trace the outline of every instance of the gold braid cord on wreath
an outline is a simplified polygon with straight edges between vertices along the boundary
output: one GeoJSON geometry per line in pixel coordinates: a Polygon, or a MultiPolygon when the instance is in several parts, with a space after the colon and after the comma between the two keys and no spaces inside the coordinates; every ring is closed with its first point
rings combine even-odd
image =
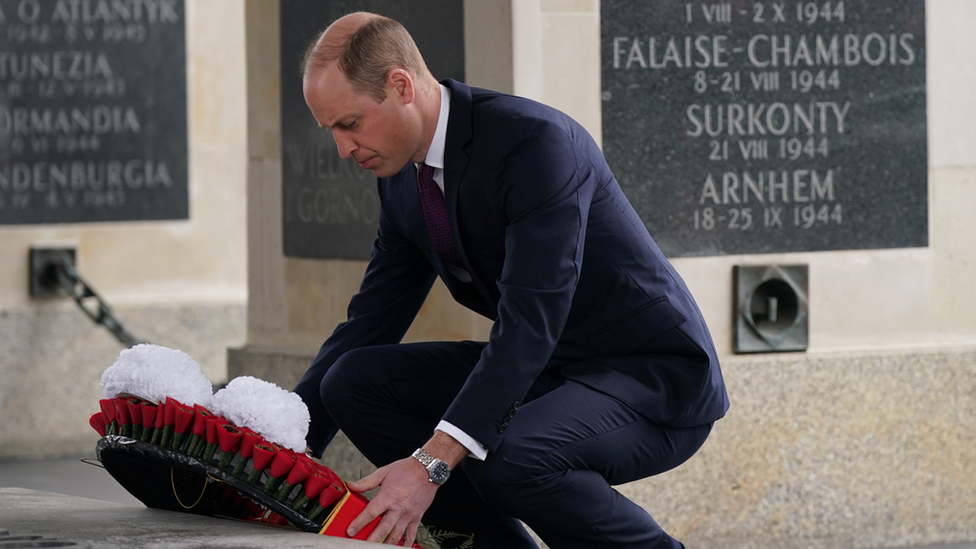
{"type": "MultiPolygon", "coordinates": [[[[171,398],[163,403],[149,402],[135,395],[100,400],[101,411],[91,417],[90,424],[102,437],[96,445],[96,455],[109,473],[128,491],[148,507],[249,522],[343,537],[347,526],[367,504],[366,498],[347,489],[345,482],[330,469],[305,455],[271,443],[252,430],[238,426],[198,405],[186,406],[171,398]]],[[[378,517],[354,538],[365,539],[378,523],[378,517]]]]}

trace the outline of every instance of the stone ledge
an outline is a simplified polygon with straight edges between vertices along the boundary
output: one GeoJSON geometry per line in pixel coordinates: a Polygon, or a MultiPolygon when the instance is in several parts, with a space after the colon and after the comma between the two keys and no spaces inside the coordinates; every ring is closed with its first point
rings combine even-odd
{"type": "Polygon", "coordinates": [[[0,488],[0,529],[9,531],[10,536],[31,534],[89,545],[99,549],[129,549],[133,547],[152,547],[158,549],[197,547],[219,548],[272,547],[283,549],[325,548],[334,549],[353,549],[376,546],[364,542],[227,520],[118,504],[71,496],[13,488],[0,488]]]}

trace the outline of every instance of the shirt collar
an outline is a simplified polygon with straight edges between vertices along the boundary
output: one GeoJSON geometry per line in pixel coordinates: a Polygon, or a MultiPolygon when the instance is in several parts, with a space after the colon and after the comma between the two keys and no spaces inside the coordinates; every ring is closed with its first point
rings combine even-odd
{"type": "Polygon", "coordinates": [[[440,110],[435,131],[424,162],[427,165],[437,169],[444,169],[444,160],[446,141],[446,135],[450,106],[450,89],[442,84],[439,84],[441,96],[440,110]]]}

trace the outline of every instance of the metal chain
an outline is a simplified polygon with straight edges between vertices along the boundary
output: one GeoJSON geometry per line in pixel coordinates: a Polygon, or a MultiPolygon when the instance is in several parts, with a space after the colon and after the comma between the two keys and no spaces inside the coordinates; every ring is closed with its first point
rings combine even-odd
{"type": "Polygon", "coordinates": [[[67,255],[59,254],[56,269],[56,276],[59,283],[77,303],[84,313],[96,323],[105,327],[127,348],[144,342],[137,338],[126,329],[110,308],[82,278],[70,263],[67,255]]]}

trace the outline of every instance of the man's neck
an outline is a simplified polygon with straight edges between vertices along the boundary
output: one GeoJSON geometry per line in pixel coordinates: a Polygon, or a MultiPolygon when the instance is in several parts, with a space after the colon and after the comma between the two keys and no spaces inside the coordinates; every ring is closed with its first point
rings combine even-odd
{"type": "Polygon", "coordinates": [[[430,75],[429,80],[425,81],[423,86],[418,89],[418,97],[421,107],[422,141],[424,144],[423,148],[414,158],[420,158],[422,162],[427,154],[434,136],[436,129],[440,112],[441,96],[439,83],[430,75]]]}

